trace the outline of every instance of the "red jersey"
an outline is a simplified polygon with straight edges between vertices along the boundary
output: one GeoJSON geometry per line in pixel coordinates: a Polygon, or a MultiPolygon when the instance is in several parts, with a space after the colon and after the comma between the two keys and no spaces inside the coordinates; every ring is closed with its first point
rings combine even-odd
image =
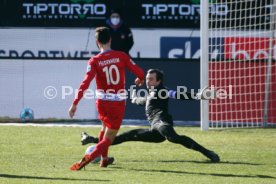
{"type": "Polygon", "coordinates": [[[87,90],[92,80],[96,77],[96,82],[97,90],[101,90],[103,92],[112,93],[116,93],[120,90],[125,90],[125,70],[126,68],[131,72],[135,74],[139,79],[144,80],[144,73],[142,69],[136,65],[128,55],[120,51],[116,51],[110,50],[103,53],[101,53],[91,58],[88,62],[86,75],[79,88],[77,96],[72,104],[77,105],[80,100],[83,96],[84,91],[87,90]]]}

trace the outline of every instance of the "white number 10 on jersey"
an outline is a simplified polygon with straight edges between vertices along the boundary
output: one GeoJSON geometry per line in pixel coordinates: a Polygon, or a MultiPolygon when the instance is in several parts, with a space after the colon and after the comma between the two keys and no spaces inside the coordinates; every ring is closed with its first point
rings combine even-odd
{"type": "Polygon", "coordinates": [[[111,65],[109,66],[105,66],[103,69],[103,73],[104,71],[106,75],[107,83],[108,85],[113,84],[111,85],[116,85],[118,84],[120,80],[120,76],[118,67],[115,65],[111,65]],[[112,73],[114,69],[115,73],[114,79],[112,73]]]}

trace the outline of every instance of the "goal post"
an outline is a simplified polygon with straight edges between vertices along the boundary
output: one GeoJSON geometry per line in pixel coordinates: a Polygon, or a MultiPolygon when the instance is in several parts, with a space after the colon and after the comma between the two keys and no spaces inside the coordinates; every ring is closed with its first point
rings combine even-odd
{"type": "Polygon", "coordinates": [[[201,43],[201,88],[208,84],[218,90],[218,99],[208,101],[201,101],[201,130],[207,130],[210,128],[250,127],[263,127],[276,125],[276,23],[276,0],[263,0],[259,1],[247,0],[234,0],[230,1],[222,0],[207,0],[201,2],[201,25],[200,29],[201,43]]]}
{"type": "MultiPolygon", "coordinates": [[[[206,86],[208,85],[208,68],[209,58],[208,60],[209,54],[208,50],[209,46],[209,25],[208,27],[209,21],[208,17],[209,13],[209,8],[205,8],[205,7],[209,7],[209,2],[207,1],[201,1],[200,8],[201,19],[200,24],[200,40],[201,50],[200,67],[200,88],[202,89],[206,86]]],[[[208,130],[209,126],[209,102],[206,100],[201,100],[200,104],[201,112],[200,110],[201,122],[201,130],[204,130],[202,131],[208,130]]]]}
{"type": "MultiPolygon", "coordinates": [[[[273,43],[276,39],[276,0],[272,0],[273,2],[272,6],[270,11],[273,13],[270,13],[270,19],[271,25],[270,23],[271,38],[269,41],[269,48],[272,48],[270,49],[269,50],[269,56],[272,56],[268,58],[268,63],[266,75],[266,81],[265,92],[266,90],[265,96],[264,113],[264,117],[263,126],[266,127],[267,127],[268,123],[269,119],[268,121],[269,115],[268,116],[269,102],[269,95],[271,79],[272,65],[273,57],[273,53],[274,43],[273,43]]],[[[275,54],[276,56],[276,53],[274,53],[275,54]]],[[[275,49],[276,51],[276,48],[275,49]]]]}

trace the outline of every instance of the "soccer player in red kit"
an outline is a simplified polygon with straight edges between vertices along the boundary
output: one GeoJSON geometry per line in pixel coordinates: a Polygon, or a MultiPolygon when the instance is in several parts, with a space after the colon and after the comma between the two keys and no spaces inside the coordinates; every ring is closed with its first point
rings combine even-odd
{"type": "Polygon", "coordinates": [[[134,63],[126,53],[119,51],[114,51],[110,49],[111,41],[110,30],[106,27],[97,27],[95,35],[97,44],[101,52],[97,55],[91,58],[88,62],[87,71],[84,79],[79,88],[77,96],[69,110],[69,114],[71,118],[74,116],[77,109],[77,106],[84,93],[88,88],[92,80],[96,77],[96,83],[97,89],[96,94],[97,100],[96,104],[100,120],[102,121],[103,127],[99,135],[99,142],[92,153],[83,157],[81,161],[71,166],[70,170],[80,170],[91,161],[95,159],[96,157],[101,156],[100,167],[105,167],[109,164],[107,154],[108,156],[108,148],[113,142],[120,127],[123,117],[125,109],[125,99],[126,95],[125,84],[125,69],[129,70],[137,76],[135,83],[136,85],[141,86],[144,81],[144,71],[134,63]]]}

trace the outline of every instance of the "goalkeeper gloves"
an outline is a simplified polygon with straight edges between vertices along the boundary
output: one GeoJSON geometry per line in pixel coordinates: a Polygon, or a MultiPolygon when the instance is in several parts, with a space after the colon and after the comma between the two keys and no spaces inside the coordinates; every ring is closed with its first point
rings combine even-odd
{"type": "Polygon", "coordinates": [[[200,100],[208,100],[215,99],[217,96],[217,92],[216,90],[211,88],[210,90],[208,86],[207,86],[203,88],[200,92],[196,94],[197,99],[200,100]]]}

